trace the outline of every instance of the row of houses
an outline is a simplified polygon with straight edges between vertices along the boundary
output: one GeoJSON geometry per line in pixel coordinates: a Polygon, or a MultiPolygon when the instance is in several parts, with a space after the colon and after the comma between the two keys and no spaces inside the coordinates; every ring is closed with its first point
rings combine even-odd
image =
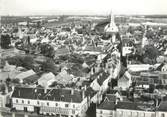
{"type": "Polygon", "coordinates": [[[166,110],[167,105],[167,101],[162,101],[155,109],[155,106],[154,105],[147,102],[138,102],[140,101],[133,102],[126,99],[122,99],[115,95],[111,94],[107,94],[103,102],[98,106],[97,105],[96,112],[96,117],[166,117],[167,115],[167,108],[166,110]]]}
{"type": "Polygon", "coordinates": [[[54,89],[34,88],[29,88],[19,87],[15,87],[15,88],[11,97],[12,101],[12,106],[13,110],[20,111],[30,112],[34,112],[40,114],[49,115],[53,115],[69,117],[80,117],[84,116],[85,112],[86,112],[90,104],[90,99],[85,90],[65,89],[54,89]]]}

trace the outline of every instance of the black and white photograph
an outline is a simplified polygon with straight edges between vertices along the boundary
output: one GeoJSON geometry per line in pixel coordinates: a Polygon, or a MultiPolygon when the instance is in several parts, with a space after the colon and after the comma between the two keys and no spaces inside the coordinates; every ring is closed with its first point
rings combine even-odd
{"type": "Polygon", "coordinates": [[[167,0],[0,0],[0,117],[167,117],[167,0]]]}

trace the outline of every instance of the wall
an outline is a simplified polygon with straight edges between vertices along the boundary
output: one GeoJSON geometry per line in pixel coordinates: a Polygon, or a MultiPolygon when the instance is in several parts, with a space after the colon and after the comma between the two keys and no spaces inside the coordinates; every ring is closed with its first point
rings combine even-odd
{"type": "Polygon", "coordinates": [[[116,112],[116,116],[119,117],[155,117],[156,116],[155,112],[143,111],[135,110],[131,110],[117,109],[116,112]]]}
{"type": "Polygon", "coordinates": [[[56,102],[57,101],[38,100],[25,99],[19,98],[12,98],[13,108],[17,108],[15,109],[18,110],[23,111],[25,106],[26,108],[27,106],[27,111],[33,112],[34,111],[34,107],[40,107],[40,113],[43,114],[49,113],[52,114],[52,113],[54,114],[59,113],[57,114],[73,115],[79,115],[84,114],[87,110],[89,106],[89,102],[86,96],[83,101],[80,103],[63,102],[62,101],[56,102]],[[65,104],[68,104],[68,107],[65,107],[65,104]],[[18,103],[15,101],[18,100],[18,103]],[[28,105],[28,101],[30,102],[28,105]],[[21,102],[24,101],[24,103],[21,102]],[[39,103],[37,102],[39,101],[39,103]]]}
{"type": "Polygon", "coordinates": [[[97,109],[96,110],[96,117],[115,117],[115,111],[111,110],[97,109]]]}
{"type": "Polygon", "coordinates": [[[167,117],[167,112],[157,112],[156,115],[156,117],[167,117]]]}

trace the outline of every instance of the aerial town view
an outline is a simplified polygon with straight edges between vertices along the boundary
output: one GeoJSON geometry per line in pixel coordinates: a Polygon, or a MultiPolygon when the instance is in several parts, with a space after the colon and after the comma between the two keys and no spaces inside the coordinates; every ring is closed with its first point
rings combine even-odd
{"type": "Polygon", "coordinates": [[[62,0],[63,2],[56,0],[0,0],[0,46],[0,117],[167,117],[167,9],[165,0],[123,0],[118,0],[114,2],[114,0],[62,0]]]}

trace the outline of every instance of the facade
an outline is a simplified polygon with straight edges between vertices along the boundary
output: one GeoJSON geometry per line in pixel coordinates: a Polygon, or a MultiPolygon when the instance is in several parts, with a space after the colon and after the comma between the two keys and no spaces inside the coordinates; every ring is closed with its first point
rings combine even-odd
{"type": "Polygon", "coordinates": [[[5,108],[7,103],[8,105],[10,102],[10,97],[11,93],[6,93],[8,94],[0,94],[0,108],[5,108]]]}
{"type": "Polygon", "coordinates": [[[43,89],[31,88],[15,87],[14,91],[12,95],[12,107],[18,111],[33,112],[35,112],[39,114],[50,115],[54,115],[68,117],[82,117],[85,113],[88,108],[89,104],[88,98],[85,95],[84,91],[85,90],[81,91],[70,89],[43,89]]]}
{"type": "Polygon", "coordinates": [[[118,102],[116,112],[116,116],[119,117],[154,117],[156,116],[155,111],[154,111],[150,108],[151,106],[147,104],[134,102],[127,102],[129,101],[125,102],[126,101],[122,102],[118,102]]]}
{"type": "Polygon", "coordinates": [[[97,107],[96,112],[96,117],[116,117],[115,113],[116,115],[115,108],[115,103],[110,101],[105,100],[102,104],[101,103],[99,107],[97,107]]]}
{"type": "Polygon", "coordinates": [[[128,71],[126,71],[123,76],[119,79],[118,80],[118,87],[122,89],[123,90],[125,90],[131,86],[132,82],[131,76],[128,71]]]}

